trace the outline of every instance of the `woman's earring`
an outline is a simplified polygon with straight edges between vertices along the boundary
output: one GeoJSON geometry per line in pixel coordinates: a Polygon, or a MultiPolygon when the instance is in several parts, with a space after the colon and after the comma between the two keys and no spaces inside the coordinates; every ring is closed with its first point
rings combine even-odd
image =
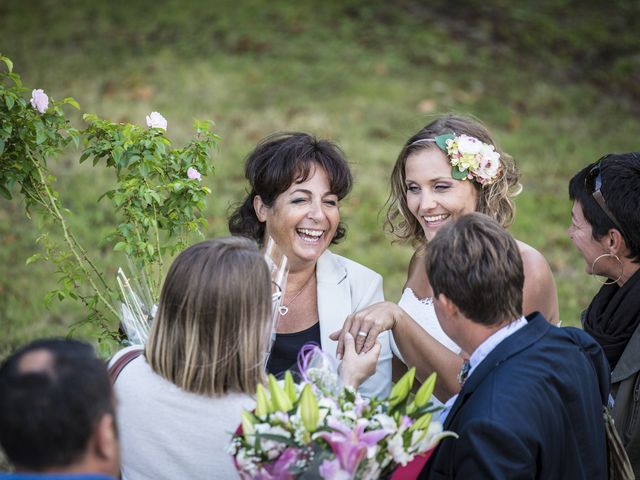
{"type": "Polygon", "coordinates": [[[618,262],[620,266],[620,273],[618,277],[614,280],[609,279],[603,282],[599,280],[597,281],[605,285],[610,285],[618,282],[622,278],[623,274],[623,265],[621,261],[617,255],[609,253],[604,253],[599,256],[593,261],[591,269],[592,275],[596,276],[595,271],[595,266],[598,261],[603,258],[607,257],[611,257],[615,258],[618,262]]]}

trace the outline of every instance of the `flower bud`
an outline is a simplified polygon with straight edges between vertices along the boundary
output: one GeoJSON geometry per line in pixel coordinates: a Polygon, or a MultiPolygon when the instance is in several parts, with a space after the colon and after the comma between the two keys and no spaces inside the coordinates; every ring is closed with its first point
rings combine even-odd
{"type": "Polygon", "coordinates": [[[269,386],[269,390],[271,394],[271,398],[273,406],[276,411],[281,411],[286,412],[292,409],[293,407],[292,403],[288,396],[273,375],[269,375],[268,380],[269,386]]]}
{"type": "Polygon", "coordinates": [[[253,425],[255,420],[254,416],[247,411],[243,410],[241,413],[242,421],[242,426],[243,434],[245,438],[249,436],[254,434],[254,427],[253,425]]]}
{"type": "Polygon", "coordinates": [[[273,408],[269,399],[268,393],[265,388],[262,384],[258,384],[256,392],[256,408],[255,412],[256,416],[262,418],[273,411],[273,408]]]}
{"type": "Polygon", "coordinates": [[[317,400],[310,385],[306,384],[302,391],[300,398],[299,413],[306,430],[312,433],[316,430],[319,419],[319,409],[317,400]]]}
{"type": "Polygon", "coordinates": [[[291,372],[287,369],[284,376],[284,389],[292,403],[296,400],[296,391],[294,381],[291,372]]]}
{"type": "Polygon", "coordinates": [[[425,414],[418,419],[415,423],[413,423],[409,429],[409,431],[420,430],[427,430],[431,422],[432,417],[432,413],[430,412],[425,414]]]}
{"type": "Polygon", "coordinates": [[[426,405],[433,393],[436,381],[437,374],[434,371],[424,382],[417,392],[415,396],[414,402],[417,408],[426,405]]]}
{"type": "Polygon", "coordinates": [[[405,400],[411,390],[413,383],[415,375],[415,367],[413,367],[408,371],[407,371],[399,381],[394,385],[392,389],[389,397],[390,401],[390,407],[394,407],[396,406],[405,400]]]}

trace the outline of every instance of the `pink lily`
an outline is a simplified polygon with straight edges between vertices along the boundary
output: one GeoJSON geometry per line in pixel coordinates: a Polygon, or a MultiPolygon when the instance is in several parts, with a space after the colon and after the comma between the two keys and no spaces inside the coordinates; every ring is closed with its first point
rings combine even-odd
{"type": "Polygon", "coordinates": [[[350,428],[333,418],[328,418],[328,426],[335,431],[331,432],[318,432],[317,437],[322,438],[328,443],[339,462],[342,469],[352,475],[356,472],[357,468],[365,457],[369,447],[374,446],[392,431],[385,429],[376,430],[368,432],[363,432],[370,423],[365,419],[359,419],[354,429],[350,428]]]}
{"type": "Polygon", "coordinates": [[[294,480],[294,475],[290,472],[289,468],[294,464],[297,459],[297,450],[294,448],[287,448],[282,453],[274,464],[265,466],[265,468],[259,471],[255,478],[258,480],[294,480]]]}

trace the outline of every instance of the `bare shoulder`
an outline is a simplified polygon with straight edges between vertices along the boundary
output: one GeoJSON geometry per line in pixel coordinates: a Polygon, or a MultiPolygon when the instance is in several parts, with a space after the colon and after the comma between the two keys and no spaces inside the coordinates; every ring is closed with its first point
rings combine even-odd
{"type": "Polygon", "coordinates": [[[555,283],[551,269],[547,261],[541,253],[531,246],[523,242],[516,240],[522,257],[525,280],[524,281],[524,296],[523,301],[524,313],[528,314],[534,311],[539,311],[552,323],[557,323],[559,319],[558,303],[557,294],[555,283]]]}
{"type": "Polygon", "coordinates": [[[519,248],[523,263],[525,274],[531,276],[538,278],[547,278],[552,276],[550,267],[544,256],[537,250],[533,247],[521,241],[516,240],[519,248]]]}

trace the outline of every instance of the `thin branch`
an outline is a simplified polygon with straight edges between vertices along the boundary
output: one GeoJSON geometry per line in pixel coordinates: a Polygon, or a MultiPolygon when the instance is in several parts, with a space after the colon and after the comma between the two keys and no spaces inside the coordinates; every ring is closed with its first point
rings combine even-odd
{"type": "Polygon", "coordinates": [[[69,230],[65,220],[57,206],[55,197],[47,185],[45,176],[39,161],[38,163],[27,148],[26,154],[33,163],[39,174],[41,184],[46,195],[48,202],[51,207],[51,212],[60,224],[62,228],[65,240],[80,267],[99,299],[108,310],[117,318],[120,316],[110,302],[106,300],[101,291],[95,283],[92,274],[86,267],[85,262],[89,264],[94,272],[96,272],[103,285],[110,291],[104,280],[93,264],[88,258],[85,251],[78,243],[69,230]],[[77,252],[79,247],[81,253],[77,252]]]}

